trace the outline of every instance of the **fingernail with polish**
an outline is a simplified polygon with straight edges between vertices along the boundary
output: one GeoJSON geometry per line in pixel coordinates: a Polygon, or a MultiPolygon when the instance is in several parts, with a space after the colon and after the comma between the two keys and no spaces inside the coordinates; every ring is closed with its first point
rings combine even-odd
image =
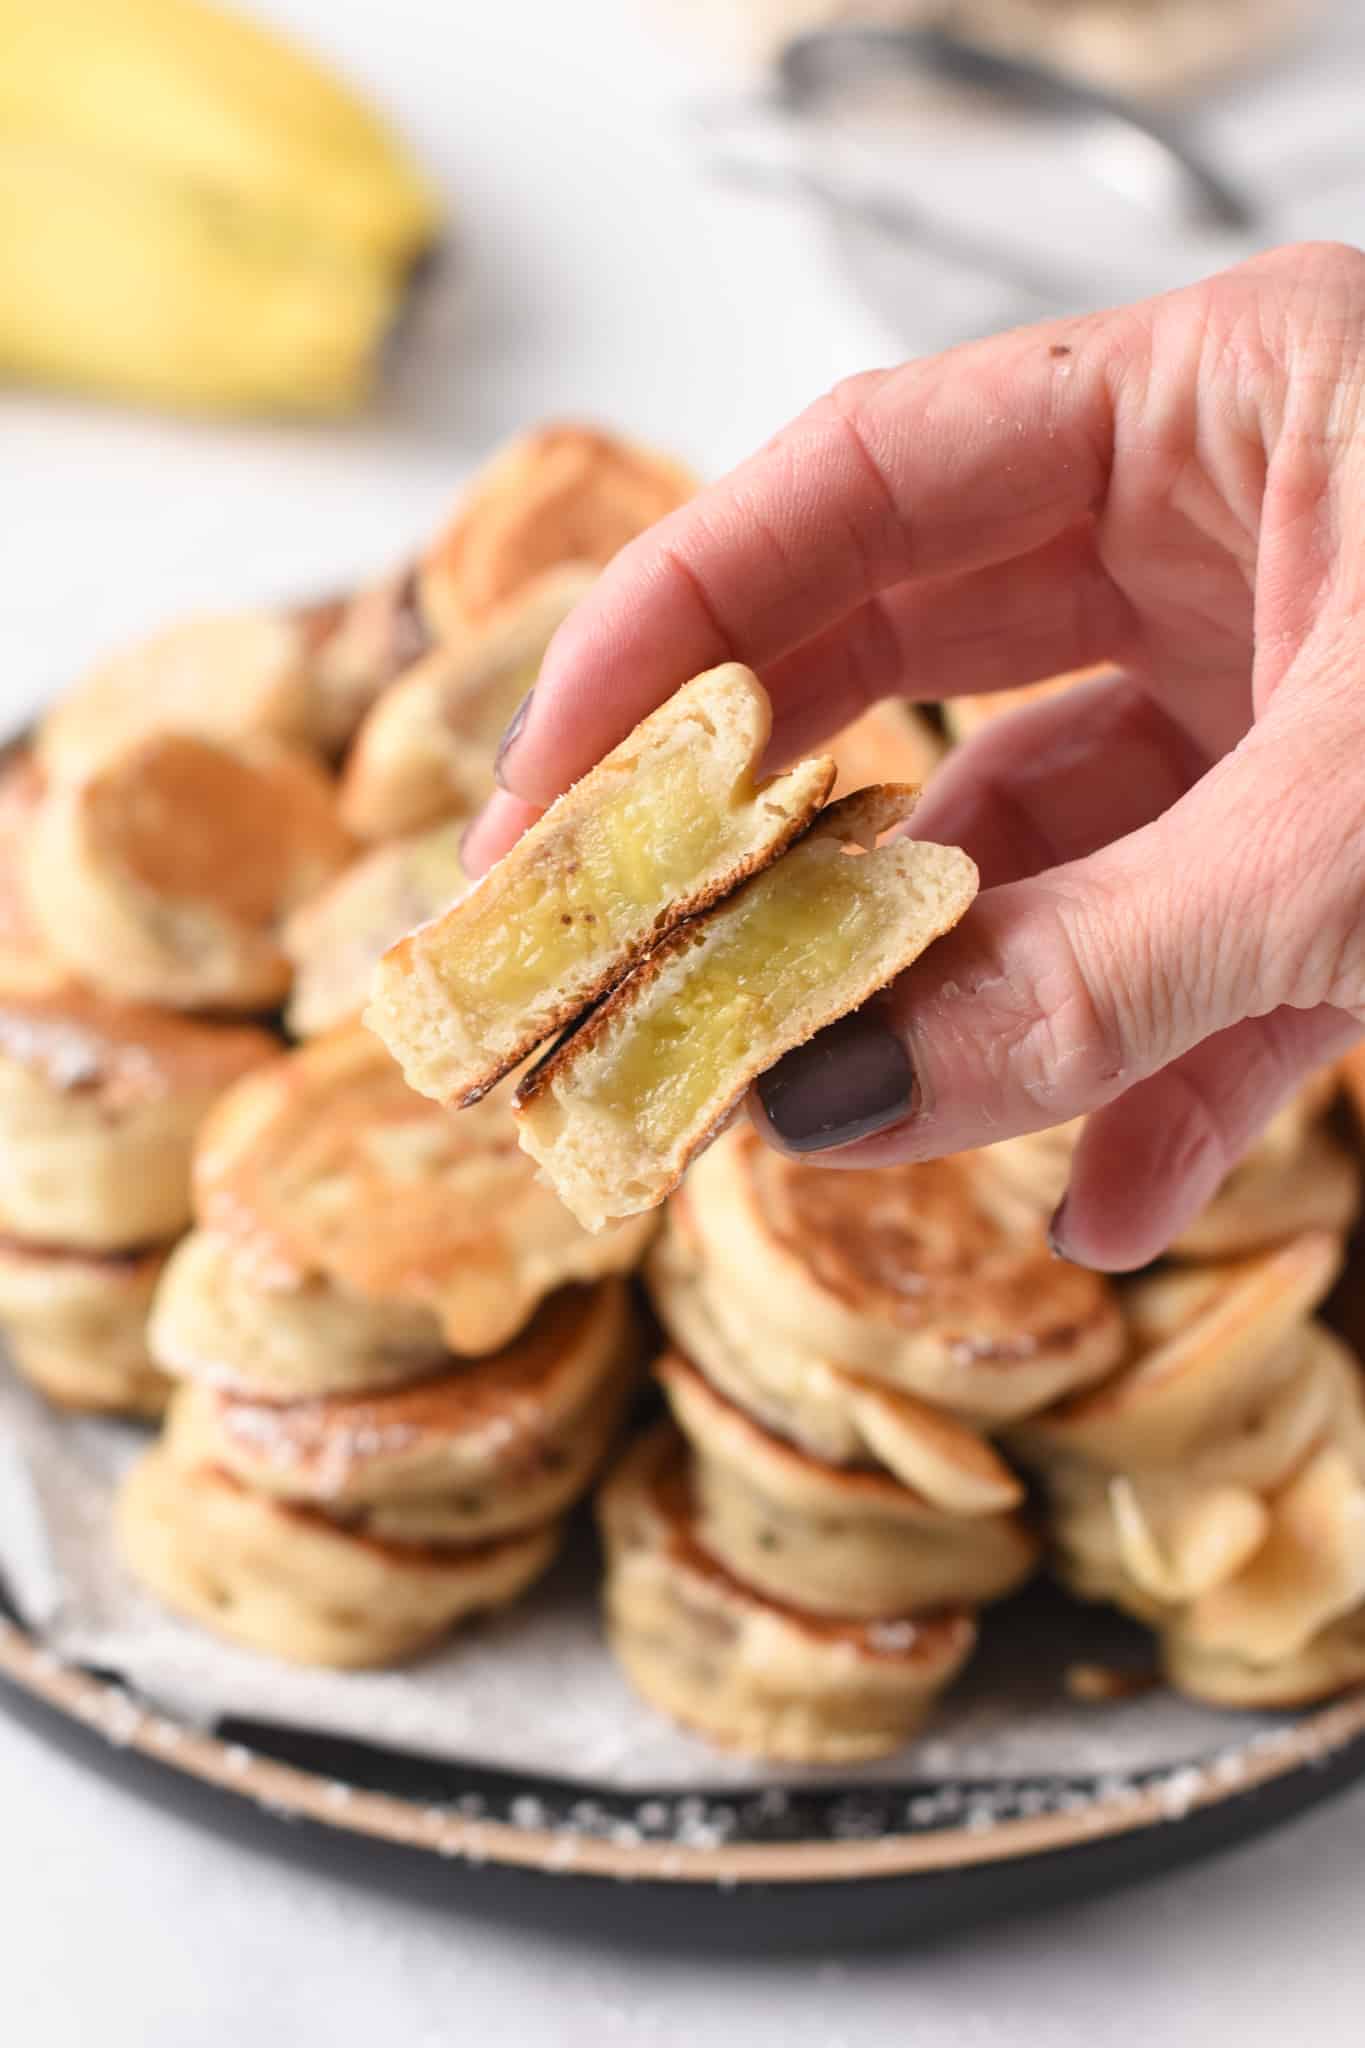
{"type": "Polygon", "coordinates": [[[1049,1248],[1054,1258],[1065,1261],[1069,1257],[1065,1241],[1065,1228],[1069,1196],[1064,1196],[1052,1216],[1047,1232],[1049,1248]]]}
{"type": "Polygon", "coordinates": [[[494,771],[495,780],[504,787],[503,769],[506,757],[524,729],[534,693],[534,688],[523,698],[499,742],[495,756],[494,771]]]}
{"type": "Polygon", "coordinates": [[[854,1013],[821,1031],[813,1040],[791,1052],[757,1082],[761,1104],[780,1142],[793,1153],[817,1152],[851,1143],[902,1121],[915,1107],[916,1092],[913,1068],[905,1045],[874,1006],[854,1013]]]}

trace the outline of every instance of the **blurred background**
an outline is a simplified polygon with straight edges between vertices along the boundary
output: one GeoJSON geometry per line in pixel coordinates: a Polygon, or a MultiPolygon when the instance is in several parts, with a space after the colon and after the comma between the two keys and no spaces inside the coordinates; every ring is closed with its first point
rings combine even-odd
{"type": "Polygon", "coordinates": [[[1144,294],[1306,234],[1365,241],[1365,11],[1356,0],[719,0],[517,0],[470,8],[439,0],[261,0],[228,9],[180,0],[0,0],[0,715],[11,725],[103,648],[185,610],[338,591],[408,553],[494,442],[545,415],[597,418],[716,472],[840,375],[1012,323],[1144,294]]]}

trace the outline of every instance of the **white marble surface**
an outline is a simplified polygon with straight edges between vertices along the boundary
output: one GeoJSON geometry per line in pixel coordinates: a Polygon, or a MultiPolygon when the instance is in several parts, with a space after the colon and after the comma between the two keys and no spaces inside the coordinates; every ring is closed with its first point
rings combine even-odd
{"type": "MultiPolygon", "coordinates": [[[[690,82],[685,60],[627,0],[505,0],[481,9],[435,0],[270,0],[264,10],[309,32],[393,105],[459,203],[465,231],[459,278],[429,301],[396,389],[374,421],[334,434],[176,427],[33,398],[0,397],[0,718],[16,718],[93,650],[178,606],[332,583],[401,551],[488,442],[522,420],[555,409],[601,414],[714,468],[742,452],[837,375],[892,357],[906,345],[840,284],[822,226],[797,210],[714,190],[701,179],[675,110],[690,82]]],[[[221,1839],[138,1802],[0,1717],[0,2039],[22,2048],[237,2048],[245,2040],[359,2043],[688,2044],[707,2039],[808,2048],[914,2041],[916,2048],[1088,2048],[1097,2041],[1343,2048],[1361,2039],[1365,1984],[1359,1868],[1365,1793],[1237,1856],[1120,1898],[916,1955],[717,1963],[651,1959],[376,1896],[221,1839]]],[[[1322,230],[1350,232],[1340,207],[1322,230]]]]}

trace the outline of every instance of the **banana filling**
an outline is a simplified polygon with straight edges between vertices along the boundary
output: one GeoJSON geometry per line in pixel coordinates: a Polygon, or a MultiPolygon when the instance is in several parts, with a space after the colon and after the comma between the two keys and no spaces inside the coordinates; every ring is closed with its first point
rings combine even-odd
{"type": "Polygon", "coordinates": [[[536,1005],[547,987],[573,971],[583,958],[625,926],[662,912],[672,900],[691,889],[696,876],[725,858],[736,812],[749,813],[756,785],[747,777],[721,796],[701,759],[680,749],[651,771],[636,771],[620,790],[571,824],[541,860],[506,878],[496,892],[475,891],[460,907],[459,947],[435,952],[433,962],[444,990],[471,1032],[479,1033],[511,1010],[536,1005]]]}
{"type": "Polygon", "coordinates": [[[664,1149],[688,1132],[731,1073],[741,1071],[795,1010],[852,971],[886,927],[885,878],[875,857],[849,858],[828,840],[797,851],[748,886],[740,900],[698,931],[694,946],[680,950],[629,1017],[596,1074],[575,1073],[575,1098],[632,1127],[652,1149],[664,1149]]]}

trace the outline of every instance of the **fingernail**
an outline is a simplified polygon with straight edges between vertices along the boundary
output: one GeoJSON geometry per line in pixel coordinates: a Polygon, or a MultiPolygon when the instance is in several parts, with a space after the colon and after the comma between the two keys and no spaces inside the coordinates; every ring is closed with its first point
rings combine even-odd
{"type": "Polygon", "coordinates": [[[1063,1197],[1053,1214],[1048,1227],[1047,1235],[1049,1248],[1053,1257],[1059,1260],[1066,1260],[1070,1257],[1065,1244],[1065,1229],[1069,1195],[1063,1197]]]}
{"type": "Polygon", "coordinates": [[[787,1055],[758,1081],[759,1100],[782,1145],[797,1153],[816,1152],[855,1142],[903,1120],[915,1106],[915,1077],[908,1051],[875,1006],[850,1014],[787,1055]]]}
{"type": "Polygon", "coordinates": [[[506,758],[524,728],[534,694],[534,687],[522,700],[499,742],[495,756],[494,775],[500,786],[506,788],[503,771],[506,758]]]}

